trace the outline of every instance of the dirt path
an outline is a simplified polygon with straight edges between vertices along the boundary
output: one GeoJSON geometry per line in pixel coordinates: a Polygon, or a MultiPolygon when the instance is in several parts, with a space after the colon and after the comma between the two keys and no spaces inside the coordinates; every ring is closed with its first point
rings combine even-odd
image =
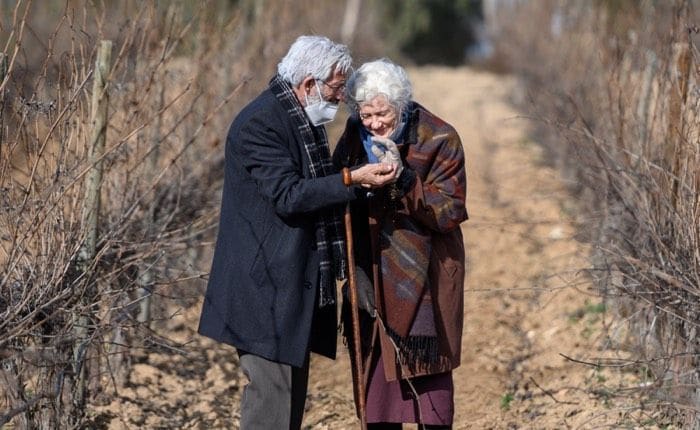
{"type": "MultiPolygon", "coordinates": [[[[463,364],[455,371],[456,399],[455,429],[519,429],[607,428],[625,420],[626,409],[611,399],[609,387],[617,387],[625,376],[571,362],[560,354],[586,361],[609,354],[601,336],[605,313],[581,269],[586,267],[587,248],[573,238],[572,205],[557,174],[543,163],[539,148],[528,139],[528,122],[520,118],[508,102],[516,88],[512,79],[467,69],[425,68],[409,70],[417,100],[456,127],[465,145],[468,165],[468,207],[471,219],[462,225],[468,253],[463,364]]],[[[96,420],[111,428],[236,428],[238,421],[237,407],[244,381],[236,366],[234,350],[194,335],[200,307],[197,302],[169,321],[166,330],[174,339],[189,343],[186,356],[166,352],[150,355],[136,366],[128,384],[112,403],[95,409],[96,420]]],[[[340,344],[338,361],[313,358],[305,429],[358,429],[351,393],[350,370],[346,349],[340,344]]]]}
{"type": "MultiPolygon", "coordinates": [[[[467,69],[422,68],[409,71],[415,87],[415,99],[455,126],[464,142],[468,167],[468,208],[471,219],[462,225],[468,256],[468,270],[465,293],[465,335],[463,341],[463,364],[455,373],[456,397],[455,429],[517,428],[559,429],[564,428],[587,428],[609,425],[619,418],[620,412],[604,394],[617,376],[566,360],[561,354],[581,360],[592,360],[602,355],[600,335],[604,316],[600,299],[591,294],[592,288],[581,269],[587,268],[587,248],[573,238],[575,231],[570,214],[573,205],[555,171],[544,165],[540,150],[528,137],[528,124],[508,103],[516,90],[513,79],[467,69]]],[[[316,360],[311,385],[311,398],[350,401],[347,354],[345,350],[338,361],[316,360]]],[[[306,422],[313,428],[341,428],[335,425],[352,425],[353,421],[343,418],[353,410],[343,405],[331,414],[320,401],[319,407],[311,403],[306,422]]]]}

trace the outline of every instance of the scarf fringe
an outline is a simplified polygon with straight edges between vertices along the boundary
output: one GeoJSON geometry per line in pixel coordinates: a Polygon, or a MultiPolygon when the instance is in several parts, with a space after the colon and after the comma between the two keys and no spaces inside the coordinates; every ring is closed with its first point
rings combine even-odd
{"type": "Polygon", "coordinates": [[[412,371],[425,367],[435,365],[440,362],[439,349],[439,342],[437,337],[429,336],[413,336],[401,337],[389,327],[385,326],[386,332],[398,348],[400,362],[408,367],[412,371]]]}

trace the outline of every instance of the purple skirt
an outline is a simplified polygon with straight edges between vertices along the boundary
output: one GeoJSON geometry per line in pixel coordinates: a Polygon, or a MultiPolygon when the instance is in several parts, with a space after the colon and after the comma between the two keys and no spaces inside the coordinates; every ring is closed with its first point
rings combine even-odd
{"type": "Polygon", "coordinates": [[[381,356],[373,364],[367,389],[366,414],[368,423],[419,423],[433,425],[451,425],[453,421],[454,409],[454,392],[452,372],[448,372],[412,378],[408,381],[401,380],[386,382],[381,356]]]}

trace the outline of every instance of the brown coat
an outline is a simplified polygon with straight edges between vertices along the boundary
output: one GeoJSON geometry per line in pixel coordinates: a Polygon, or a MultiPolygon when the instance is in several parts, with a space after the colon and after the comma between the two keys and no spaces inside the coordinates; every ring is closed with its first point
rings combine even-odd
{"type": "MultiPolygon", "coordinates": [[[[376,345],[380,345],[386,377],[390,380],[444,372],[455,368],[460,364],[463,317],[463,297],[465,253],[460,223],[468,218],[465,206],[466,190],[466,175],[462,145],[455,129],[414,102],[402,140],[397,142],[406,171],[395,189],[377,190],[373,198],[352,202],[353,230],[357,265],[372,278],[375,289],[375,303],[379,317],[375,319],[371,328],[364,327],[363,356],[368,360],[380,351],[375,350],[376,345]],[[388,323],[395,332],[407,331],[413,322],[417,311],[415,306],[406,305],[389,294],[393,289],[385,287],[387,271],[387,261],[393,257],[387,244],[408,244],[412,252],[425,251],[417,260],[426,267],[416,270],[419,275],[414,286],[419,295],[424,284],[428,284],[438,342],[437,360],[410,366],[398,364],[395,344],[384,328],[388,323]],[[395,202],[387,204],[393,193],[395,202]]],[[[360,138],[358,120],[351,118],[334,154],[334,160],[340,166],[353,166],[367,162],[360,138]]],[[[398,272],[393,278],[404,280],[398,272]]]]}

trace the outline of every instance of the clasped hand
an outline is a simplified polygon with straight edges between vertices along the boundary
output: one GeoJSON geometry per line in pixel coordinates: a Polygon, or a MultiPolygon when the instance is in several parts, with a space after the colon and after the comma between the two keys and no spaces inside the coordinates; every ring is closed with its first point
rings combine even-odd
{"type": "Polygon", "coordinates": [[[373,136],[371,150],[380,162],[367,164],[351,172],[352,182],[356,184],[360,183],[363,187],[370,188],[377,188],[396,181],[402,172],[404,167],[396,144],[390,139],[377,136],[373,136]]]}
{"type": "Polygon", "coordinates": [[[381,187],[396,180],[396,169],[394,165],[386,163],[369,163],[351,171],[351,176],[353,184],[360,184],[366,188],[376,188],[381,187]]]}

